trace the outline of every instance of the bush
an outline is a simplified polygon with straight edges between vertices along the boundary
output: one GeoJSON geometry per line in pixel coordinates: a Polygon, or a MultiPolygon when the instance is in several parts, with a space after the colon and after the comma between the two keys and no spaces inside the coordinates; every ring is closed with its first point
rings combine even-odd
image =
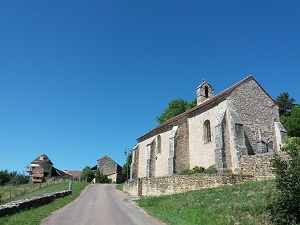
{"type": "Polygon", "coordinates": [[[190,171],[194,174],[199,174],[200,172],[200,174],[204,173],[205,169],[205,168],[200,166],[196,166],[190,171]]]}
{"type": "Polygon", "coordinates": [[[89,166],[86,166],[83,170],[81,175],[81,179],[87,181],[87,182],[91,182],[95,177],[95,174],[94,173],[89,166]]]}
{"type": "Polygon", "coordinates": [[[218,173],[218,170],[217,170],[215,165],[213,165],[211,166],[206,169],[205,169],[204,173],[207,174],[214,174],[218,173]]]}
{"type": "Polygon", "coordinates": [[[192,171],[188,169],[185,169],[181,171],[180,170],[179,175],[188,175],[192,174],[192,171]]]}
{"type": "Polygon", "coordinates": [[[96,183],[111,183],[111,179],[109,179],[107,175],[105,175],[98,169],[97,169],[95,177],[96,181],[96,183]]]}
{"type": "Polygon", "coordinates": [[[274,224],[283,225],[300,224],[300,163],[300,137],[293,137],[288,139],[282,149],[288,154],[289,158],[290,159],[286,159],[277,154],[275,154],[272,164],[273,170],[276,176],[275,182],[277,190],[273,199],[269,207],[271,212],[271,219],[274,224]]]}
{"type": "Polygon", "coordinates": [[[206,169],[205,168],[200,166],[196,166],[192,169],[191,170],[187,169],[185,169],[179,172],[179,175],[183,175],[200,174],[213,174],[218,173],[218,170],[217,170],[215,165],[213,165],[211,166],[206,169]]]}

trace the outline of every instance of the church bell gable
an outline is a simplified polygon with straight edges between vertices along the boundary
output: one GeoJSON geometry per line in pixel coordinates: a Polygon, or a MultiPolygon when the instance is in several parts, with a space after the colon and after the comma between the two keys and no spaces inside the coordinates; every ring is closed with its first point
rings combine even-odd
{"type": "Polygon", "coordinates": [[[205,79],[203,79],[203,82],[196,88],[197,96],[197,105],[199,105],[208,99],[213,97],[214,95],[214,91],[210,84],[209,85],[205,79]]]}

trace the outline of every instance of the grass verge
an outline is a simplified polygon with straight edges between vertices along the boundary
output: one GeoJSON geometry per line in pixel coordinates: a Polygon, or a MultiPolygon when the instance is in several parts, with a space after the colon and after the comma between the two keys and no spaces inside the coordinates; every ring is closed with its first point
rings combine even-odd
{"type": "Polygon", "coordinates": [[[269,224],[269,216],[266,209],[275,188],[274,181],[270,181],[249,182],[249,183],[206,189],[167,196],[142,198],[137,201],[139,205],[145,209],[148,213],[169,225],[222,225],[228,225],[239,224],[237,225],[269,224]]]}
{"type": "Polygon", "coordinates": [[[123,188],[123,184],[117,184],[116,187],[116,189],[121,190],[122,192],[123,188]]]}
{"type": "MultiPolygon", "coordinates": [[[[20,224],[25,225],[39,225],[41,221],[49,215],[54,211],[55,211],[74,200],[79,196],[81,192],[89,183],[85,182],[74,182],[73,187],[72,194],[63,198],[55,199],[52,203],[36,208],[29,210],[25,210],[15,214],[0,218],[0,224],[11,225],[20,224]]],[[[38,193],[34,192],[30,194],[36,196],[44,194],[53,192],[60,191],[64,184],[64,190],[68,190],[68,184],[63,183],[59,184],[50,185],[44,188],[38,190],[37,189],[38,193]]],[[[27,199],[27,194],[26,197],[27,199]]]]}
{"type": "Polygon", "coordinates": [[[68,190],[68,188],[69,182],[61,182],[63,183],[45,184],[46,183],[40,184],[31,184],[16,186],[8,186],[0,187],[0,192],[4,193],[8,193],[8,190],[13,193],[15,197],[11,198],[7,198],[0,203],[2,205],[12,201],[21,200],[21,199],[30,198],[41,195],[53,192],[63,191],[64,190],[68,190]],[[33,187],[32,189],[30,188],[33,187]],[[25,190],[24,192],[22,191],[25,190]]]}

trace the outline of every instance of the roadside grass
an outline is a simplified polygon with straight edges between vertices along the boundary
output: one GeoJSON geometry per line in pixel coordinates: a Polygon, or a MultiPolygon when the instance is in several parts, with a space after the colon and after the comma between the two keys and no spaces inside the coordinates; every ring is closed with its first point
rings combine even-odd
{"type": "Polygon", "coordinates": [[[68,190],[68,188],[69,182],[60,182],[62,183],[45,184],[47,183],[37,184],[31,184],[16,186],[6,186],[0,187],[0,193],[2,193],[2,199],[5,199],[0,202],[0,205],[6,204],[6,203],[27,198],[32,198],[32,197],[41,195],[53,192],[68,190]],[[9,195],[14,196],[16,196],[11,198],[10,198],[9,195]]]}
{"type": "Polygon", "coordinates": [[[116,189],[121,190],[122,192],[123,188],[123,184],[117,184],[116,187],[116,189]]]}
{"type": "Polygon", "coordinates": [[[236,224],[241,225],[255,225],[269,224],[269,215],[266,209],[276,185],[272,179],[267,181],[251,182],[247,183],[200,190],[166,196],[156,197],[147,197],[137,200],[138,205],[146,210],[151,215],[164,222],[169,225],[232,225],[236,224]]]}
{"type": "MultiPolygon", "coordinates": [[[[22,211],[18,213],[4,217],[0,217],[0,225],[14,225],[18,224],[27,225],[39,225],[42,220],[48,216],[54,211],[55,211],[74,200],[79,196],[81,192],[86,186],[91,183],[85,182],[74,182],[71,195],[61,198],[55,199],[52,203],[36,208],[22,211]]],[[[44,188],[40,189],[30,194],[32,195],[25,198],[30,198],[36,196],[42,195],[48,193],[55,192],[63,190],[68,190],[68,183],[62,183],[58,184],[55,184],[47,186],[44,188]]]]}

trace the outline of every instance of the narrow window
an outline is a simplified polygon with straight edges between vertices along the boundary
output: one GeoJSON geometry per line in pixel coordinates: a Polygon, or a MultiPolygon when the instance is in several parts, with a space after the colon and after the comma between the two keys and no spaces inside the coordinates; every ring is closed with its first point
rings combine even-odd
{"type": "Polygon", "coordinates": [[[211,121],[207,120],[204,122],[203,131],[203,136],[204,142],[205,144],[211,142],[211,135],[210,122],[211,121]]]}
{"type": "Polygon", "coordinates": [[[161,137],[159,134],[157,137],[157,153],[161,153],[161,137]]]}
{"type": "Polygon", "coordinates": [[[209,87],[205,86],[205,97],[208,98],[208,88],[209,87]]]}

